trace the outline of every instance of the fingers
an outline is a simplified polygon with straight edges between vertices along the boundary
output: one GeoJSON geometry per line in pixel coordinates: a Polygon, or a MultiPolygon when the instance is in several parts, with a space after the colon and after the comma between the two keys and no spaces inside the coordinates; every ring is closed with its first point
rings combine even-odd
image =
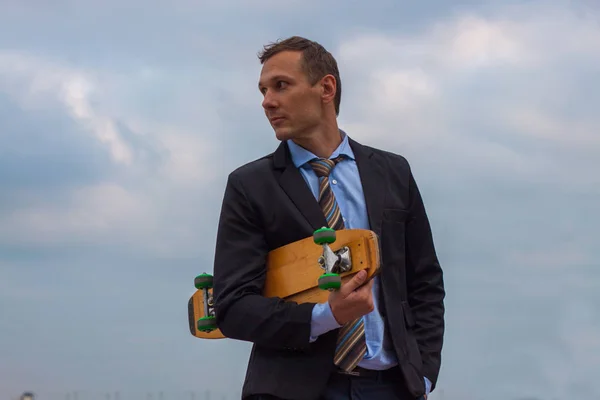
{"type": "MultiPolygon", "coordinates": [[[[371,292],[374,281],[373,279],[369,279],[365,284],[366,276],[364,280],[363,278],[363,282],[361,285],[358,289],[355,289],[355,291],[362,292],[371,292]]],[[[362,271],[360,272],[365,272],[365,276],[366,275],[366,271],[362,271]]]]}
{"type": "Polygon", "coordinates": [[[350,280],[343,285],[340,290],[341,294],[345,297],[351,293],[365,282],[367,275],[366,270],[361,270],[350,280]]]}
{"type": "Polygon", "coordinates": [[[364,303],[368,308],[368,312],[373,311],[374,305],[373,296],[372,292],[373,280],[372,279],[367,282],[354,291],[354,294],[357,296],[356,299],[364,303]]]}

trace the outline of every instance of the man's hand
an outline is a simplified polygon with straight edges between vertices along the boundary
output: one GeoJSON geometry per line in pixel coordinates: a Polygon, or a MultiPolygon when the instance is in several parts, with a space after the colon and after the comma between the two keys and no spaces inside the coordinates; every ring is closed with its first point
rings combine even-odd
{"type": "Polygon", "coordinates": [[[369,313],[374,310],[374,304],[372,292],[373,279],[364,285],[368,273],[364,270],[361,270],[350,280],[342,285],[338,291],[332,291],[329,296],[329,302],[332,313],[338,324],[342,325],[353,320],[369,313]]]}

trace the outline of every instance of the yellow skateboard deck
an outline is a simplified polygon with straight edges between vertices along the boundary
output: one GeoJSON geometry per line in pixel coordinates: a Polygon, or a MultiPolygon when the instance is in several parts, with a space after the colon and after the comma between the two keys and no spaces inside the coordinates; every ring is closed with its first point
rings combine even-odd
{"type": "MultiPolygon", "coordinates": [[[[266,267],[267,271],[263,293],[265,297],[278,297],[288,301],[299,303],[313,302],[322,303],[328,300],[329,290],[335,290],[360,270],[366,270],[368,275],[367,281],[378,273],[380,265],[379,240],[374,231],[362,229],[347,229],[335,231],[325,227],[315,231],[313,236],[291,243],[268,252],[266,267]]],[[[216,326],[215,322],[212,289],[212,275],[202,274],[195,278],[196,291],[188,301],[188,315],[190,332],[194,336],[205,339],[221,339],[225,337],[216,326]]]]}

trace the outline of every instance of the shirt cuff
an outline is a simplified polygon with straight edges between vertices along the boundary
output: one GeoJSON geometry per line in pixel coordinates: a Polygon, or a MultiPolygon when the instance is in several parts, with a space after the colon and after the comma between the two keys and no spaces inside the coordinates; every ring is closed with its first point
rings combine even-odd
{"type": "Polygon", "coordinates": [[[316,341],[319,336],[327,332],[337,328],[341,328],[341,325],[337,323],[332,313],[330,306],[328,302],[324,303],[319,303],[314,306],[312,310],[311,328],[310,335],[310,343],[316,341]]]}
{"type": "Polygon", "coordinates": [[[425,384],[426,388],[426,395],[428,396],[430,392],[431,388],[431,384],[432,385],[430,381],[427,377],[424,377],[425,384]]]}

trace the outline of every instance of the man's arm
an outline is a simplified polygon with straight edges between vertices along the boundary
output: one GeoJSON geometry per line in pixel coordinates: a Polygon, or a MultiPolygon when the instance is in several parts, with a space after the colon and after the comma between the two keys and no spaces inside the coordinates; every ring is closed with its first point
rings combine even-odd
{"type": "Polygon", "coordinates": [[[414,332],[419,346],[423,362],[423,374],[431,383],[431,391],[435,388],[440,368],[444,329],[444,302],[445,292],[443,280],[443,274],[435,250],[430,226],[422,199],[412,173],[409,171],[409,213],[406,228],[407,276],[408,301],[415,318],[414,332]]]}
{"type": "Polygon", "coordinates": [[[227,182],[219,221],[215,252],[214,275],[215,310],[218,327],[225,336],[235,339],[247,341],[272,348],[301,350],[310,347],[309,337],[311,328],[312,303],[298,304],[284,301],[278,298],[266,298],[262,295],[266,274],[266,259],[268,248],[265,238],[263,224],[256,210],[249,200],[239,177],[232,173],[227,182]]]}
{"type": "Polygon", "coordinates": [[[312,315],[310,337],[310,341],[311,343],[317,340],[319,336],[334,329],[340,328],[342,325],[338,324],[338,323],[333,315],[329,301],[324,303],[320,303],[315,305],[312,311],[312,315]]]}

